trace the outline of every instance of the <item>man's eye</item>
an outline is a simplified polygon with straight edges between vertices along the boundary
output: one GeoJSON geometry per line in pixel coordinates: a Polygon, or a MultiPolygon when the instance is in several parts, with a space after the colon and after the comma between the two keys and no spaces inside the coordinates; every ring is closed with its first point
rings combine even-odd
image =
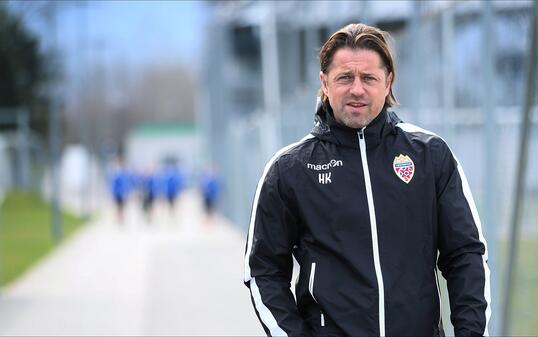
{"type": "Polygon", "coordinates": [[[367,81],[374,81],[375,79],[375,78],[371,76],[368,76],[364,77],[364,80],[367,81]]]}
{"type": "Polygon", "coordinates": [[[340,76],[336,79],[339,80],[350,80],[351,78],[351,76],[347,75],[344,75],[340,76]]]}

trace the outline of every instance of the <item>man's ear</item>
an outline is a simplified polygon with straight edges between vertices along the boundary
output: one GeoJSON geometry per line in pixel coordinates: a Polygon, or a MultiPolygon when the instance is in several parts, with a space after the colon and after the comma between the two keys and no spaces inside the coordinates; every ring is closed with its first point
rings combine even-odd
{"type": "Polygon", "coordinates": [[[327,76],[322,72],[324,71],[320,71],[319,77],[320,76],[321,87],[324,94],[328,97],[327,79],[327,76]]]}
{"type": "Polygon", "coordinates": [[[387,84],[387,88],[391,88],[390,87],[392,83],[393,78],[393,74],[394,73],[390,72],[387,77],[386,84],[387,84]]]}

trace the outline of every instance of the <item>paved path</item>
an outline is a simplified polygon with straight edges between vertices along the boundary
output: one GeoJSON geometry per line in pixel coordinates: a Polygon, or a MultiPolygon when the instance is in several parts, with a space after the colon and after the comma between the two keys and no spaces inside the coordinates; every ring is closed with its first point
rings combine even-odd
{"type": "Polygon", "coordinates": [[[252,308],[247,288],[242,285],[244,236],[220,219],[207,224],[200,211],[200,202],[192,192],[183,197],[177,214],[170,214],[163,204],[151,224],[146,223],[140,212],[131,205],[122,227],[113,222],[114,214],[109,212],[87,226],[16,282],[0,294],[0,335],[198,335],[259,336],[264,335],[252,308]]]}

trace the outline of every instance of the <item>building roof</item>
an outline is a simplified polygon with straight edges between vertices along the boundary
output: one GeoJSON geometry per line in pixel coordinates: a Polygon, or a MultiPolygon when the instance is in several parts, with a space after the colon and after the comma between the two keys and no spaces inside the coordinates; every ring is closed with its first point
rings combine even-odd
{"type": "Polygon", "coordinates": [[[154,122],[152,123],[143,123],[139,124],[132,129],[129,136],[159,136],[184,135],[188,135],[196,133],[197,128],[195,123],[190,122],[184,123],[177,122],[177,123],[154,122]]]}

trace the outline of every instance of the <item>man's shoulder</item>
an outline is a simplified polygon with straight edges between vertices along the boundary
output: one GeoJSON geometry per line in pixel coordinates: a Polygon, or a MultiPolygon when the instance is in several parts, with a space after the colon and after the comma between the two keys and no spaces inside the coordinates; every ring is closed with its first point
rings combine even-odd
{"type": "Polygon", "coordinates": [[[401,123],[396,124],[396,127],[403,131],[403,132],[409,139],[413,141],[422,143],[427,146],[440,147],[446,147],[447,145],[443,138],[435,133],[431,131],[410,123],[399,122],[401,123]]]}
{"type": "Polygon", "coordinates": [[[418,145],[419,148],[425,149],[428,153],[432,154],[431,158],[435,165],[438,167],[443,160],[454,156],[449,146],[443,138],[433,132],[409,123],[400,123],[396,125],[408,139],[412,143],[418,145]]]}
{"type": "Polygon", "coordinates": [[[285,160],[289,160],[301,155],[301,153],[305,152],[317,138],[313,134],[309,134],[301,139],[293,143],[287,145],[280,149],[274,156],[279,161],[285,160]]]}
{"type": "Polygon", "coordinates": [[[311,151],[311,146],[317,139],[314,135],[309,134],[304,137],[298,141],[287,145],[282,148],[276,152],[267,164],[269,167],[273,167],[277,163],[281,170],[287,170],[296,165],[293,164],[304,161],[303,159],[307,157],[311,151]]]}

